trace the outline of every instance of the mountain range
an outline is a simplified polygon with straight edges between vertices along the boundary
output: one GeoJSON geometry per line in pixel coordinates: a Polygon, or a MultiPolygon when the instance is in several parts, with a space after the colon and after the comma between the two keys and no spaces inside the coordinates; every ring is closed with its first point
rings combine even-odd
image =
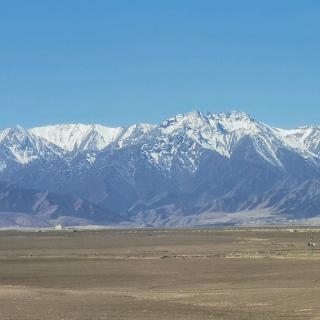
{"type": "Polygon", "coordinates": [[[254,119],[245,113],[235,112],[215,114],[195,111],[170,118],[158,125],[138,124],[126,127],[110,128],[99,125],[70,124],[56,125],[25,129],[19,126],[0,131],[0,226],[48,226],[60,223],[67,225],[178,226],[239,225],[299,222],[311,223],[320,218],[320,126],[308,126],[290,130],[275,128],[254,119]]]}

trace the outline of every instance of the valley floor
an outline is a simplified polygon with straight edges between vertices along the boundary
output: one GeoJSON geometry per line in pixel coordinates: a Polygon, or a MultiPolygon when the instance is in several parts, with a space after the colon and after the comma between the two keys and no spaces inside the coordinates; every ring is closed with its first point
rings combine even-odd
{"type": "MultiPolygon", "coordinates": [[[[109,319],[219,319],[223,320],[278,319],[320,319],[320,252],[317,248],[313,255],[308,251],[309,231],[301,229],[297,232],[281,229],[262,229],[253,229],[122,230],[34,232],[0,231],[0,320],[10,320],[64,319],[68,320],[109,319]]],[[[315,230],[314,237],[317,243],[320,234],[315,230]]]]}

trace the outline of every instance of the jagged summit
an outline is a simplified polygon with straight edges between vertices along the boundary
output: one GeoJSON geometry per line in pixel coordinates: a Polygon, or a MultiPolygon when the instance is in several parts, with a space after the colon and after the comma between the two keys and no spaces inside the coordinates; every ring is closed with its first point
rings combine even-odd
{"type": "Polygon", "coordinates": [[[110,128],[95,124],[91,125],[79,124],[64,124],[60,125],[55,125],[33,128],[29,130],[36,135],[45,139],[55,144],[61,148],[67,151],[73,151],[81,148],[84,149],[94,149],[101,150],[116,138],[121,132],[123,128],[110,128]]]}
{"type": "Polygon", "coordinates": [[[167,127],[171,125],[177,124],[179,126],[189,126],[193,127],[205,125],[217,126],[218,124],[223,127],[228,131],[243,130],[249,130],[255,127],[256,121],[248,114],[243,112],[233,111],[225,113],[217,113],[203,112],[197,110],[184,114],[179,114],[166,120],[162,123],[162,127],[167,127]]]}
{"type": "MultiPolygon", "coordinates": [[[[220,223],[247,223],[249,218],[264,222],[315,217],[320,214],[320,127],[310,126],[289,130],[275,128],[256,120],[246,113],[234,111],[225,113],[216,113],[193,111],[168,118],[159,125],[137,124],[125,127],[111,128],[96,124],[64,124],[25,129],[21,127],[8,128],[0,132],[0,180],[17,185],[10,196],[10,210],[20,209],[20,199],[31,199],[28,208],[38,208],[37,213],[41,218],[65,221],[85,221],[89,223],[105,223],[110,220],[105,212],[119,215],[121,221],[140,225],[147,224],[155,226],[200,225],[220,223]],[[76,210],[84,200],[89,202],[81,212],[76,210]],[[38,209],[39,198],[45,195],[46,191],[50,192],[40,204],[44,206],[38,209]],[[53,215],[48,214],[48,200],[52,205],[53,215]],[[62,202],[63,211],[56,210],[62,202]],[[40,192],[28,192],[29,188],[40,192]],[[62,197],[55,194],[69,194],[62,197]],[[70,213],[75,216],[65,218],[70,213]]],[[[9,199],[6,187],[0,197],[0,213],[8,209],[8,202],[1,199],[9,199]]]]}
{"type": "Polygon", "coordinates": [[[211,150],[230,158],[233,152],[240,140],[247,136],[251,138],[257,152],[266,160],[276,166],[282,167],[283,166],[277,155],[277,151],[284,143],[279,135],[276,134],[272,128],[251,118],[247,113],[234,111],[226,113],[222,113],[216,114],[208,112],[193,111],[185,114],[180,114],[165,121],[161,124],[160,129],[150,153],[152,158],[158,163],[164,162],[162,160],[166,153],[166,169],[170,167],[181,146],[187,143],[191,146],[188,151],[188,158],[192,163],[191,168],[196,171],[202,150],[211,150]],[[171,149],[170,153],[163,150],[171,149]],[[161,150],[162,157],[157,150],[161,150]],[[174,142],[172,147],[169,146],[174,142]]]}
{"type": "MultiPolygon", "coordinates": [[[[196,170],[198,161],[201,153],[199,150],[211,150],[229,158],[237,144],[245,137],[250,137],[257,152],[266,160],[278,167],[283,165],[277,154],[279,149],[284,148],[293,149],[300,152],[303,157],[309,159],[320,156],[320,127],[312,126],[290,130],[273,128],[252,118],[248,113],[236,111],[218,113],[204,112],[195,110],[184,114],[179,114],[164,121],[160,125],[136,124],[126,127],[107,127],[97,124],[60,124],[34,128],[27,130],[19,126],[6,129],[0,132],[0,143],[7,146],[16,157],[18,162],[27,162],[38,157],[36,153],[41,153],[41,149],[46,149],[45,153],[50,156],[50,153],[63,156],[71,153],[76,154],[86,152],[98,152],[112,145],[118,149],[132,145],[138,145],[147,142],[142,149],[145,155],[153,163],[166,170],[170,169],[173,162],[179,155],[181,148],[184,144],[189,143],[190,147],[185,156],[189,157],[190,169],[192,166],[192,171],[196,170]],[[20,151],[22,144],[24,149],[20,151]]],[[[94,163],[95,155],[90,155],[90,162],[94,163]]]]}
{"type": "Polygon", "coordinates": [[[285,141],[293,147],[299,150],[304,153],[309,152],[315,155],[320,156],[320,126],[306,126],[304,127],[300,127],[296,129],[276,129],[285,141]]]}

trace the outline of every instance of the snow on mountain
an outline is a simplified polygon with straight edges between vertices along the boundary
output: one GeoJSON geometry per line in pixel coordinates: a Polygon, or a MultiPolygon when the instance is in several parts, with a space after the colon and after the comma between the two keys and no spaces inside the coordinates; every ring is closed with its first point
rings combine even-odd
{"type": "Polygon", "coordinates": [[[179,160],[184,167],[188,167],[193,171],[197,169],[199,157],[204,150],[212,150],[226,157],[230,158],[234,148],[241,139],[246,136],[250,136],[255,146],[257,152],[267,161],[275,166],[282,167],[282,164],[277,155],[277,150],[283,146],[283,142],[279,136],[275,134],[274,129],[266,125],[251,118],[248,114],[240,112],[220,113],[221,114],[204,113],[197,111],[186,114],[180,114],[165,121],[151,132],[151,137],[148,144],[143,145],[143,149],[150,161],[158,165],[166,170],[170,170],[174,160],[179,160]]]}
{"type": "Polygon", "coordinates": [[[233,147],[242,137],[248,134],[257,134],[263,131],[259,126],[259,124],[250,118],[247,114],[238,112],[222,113],[216,115],[211,113],[204,113],[197,111],[183,115],[181,114],[166,121],[162,124],[161,129],[163,135],[172,136],[178,136],[185,133],[187,137],[204,148],[215,151],[226,157],[230,157],[232,153],[233,147]]]}
{"type": "Polygon", "coordinates": [[[49,126],[32,128],[29,131],[36,135],[45,139],[58,146],[68,152],[70,152],[78,149],[91,151],[92,150],[101,150],[112,142],[123,132],[123,128],[111,128],[98,125],[70,124],[63,125],[53,125],[49,126]]]}
{"type": "Polygon", "coordinates": [[[0,143],[4,140],[10,130],[10,128],[7,128],[1,131],[0,132],[0,143]]]}
{"type": "Polygon", "coordinates": [[[302,127],[295,129],[288,130],[282,129],[276,129],[286,142],[294,148],[299,150],[303,153],[308,152],[318,156],[320,156],[320,126],[305,126],[307,127],[302,127]]]}
{"type": "MultiPolygon", "coordinates": [[[[229,220],[234,222],[233,212],[248,212],[256,217],[262,209],[272,221],[279,219],[315,217],[319,213],[320,199],[319,185],[320,173],[320,127],[306,127],[290,130],[274,128],[252,118],[247,113],[235,112],[214,114],[195,111],[170,118],[158,125],[136,124],[128,127],[110,128],[99,125],[67,124],[33,128],[27,131],[21,127],[10,128],[0,131],[0,180],[14,184],[20,188],[72,194],[98,206],[92,209],[102,221],[108,221],[108,216],[103,214],[109,210],[121,215],[123,221],[133,221],[155,225],[178,225],[182,223],[195,223],[202,217],[218,217],[224,212],[229,220]]],[[[79,202],[66,197],[66,208],[76,208],[79,202]]],[[[20,201],[20,191],[13,193],[11,202],[20,201]]],[[[72,219],[81,215],[74,209],[72,219]]],[[[55,203],[64,200],[52,195],[55,203]]],[[[38,205],[36,196],[29,205],[38,205]]],[[[54,218],[61,218],[62,213],[57,213],[54,218]]],[[[2,210],[6,210],[7,202],[3,204],[2,210]]]]}
{"type": "MultiPolygon", "coordinates": [[[[127,127],[121,127],[111,128],[96,124],[91,125],[79,124],[67,124],[38,127],[27,130],[20,127],[12,129],[6,129],[0,132],[0,143],[8,139],[11,132],[16,132],[11,138],[12,142],[9,148],[16,159],[21,163],[26,163],[38,157],[37,152],[41,153],[41,148],[57,146],[58,150],[52,153],[61,153],[61,149],[67,154],[75,151],[88,152],[87,157],[91,164],[95,162],[95,153],[113,144],[117,148],[122,148],[131,145],[141,145],[141,149],[150,162],[156,165],[163,170],[170,171],[174,161],[180,162],[182,166],[188,168],[194,172],[197,168],[200,156],[204,150],[212,150],[223,156],[230,158],[234,149],[242,138],[249,137],[259,155],[274,166],[280,168],[284,166],[278,156],[278,150],[282,148],[291,149],[301,153],[302,157],[313,160],[320,155],[320,127],[309,127],[287,130],[274,128],[253,119],[246,113],[233,111],[233,112],[216,114],[194,111],[186,114],[180,114],[165,121],[161,125],[138,124],[127,127]],[[30,146],[21,151],[22,140],[28,135],[29,142],[34,145],[35,154],[30,153],[30,146]]],[[[5,165],[0,163],[0,168],[4,169],[5,165]]]]}
{"type": "MultiPolygon", "coordinates": [[[[127,127],[121,127],[111,128],[96,124],[91,125],[79,124],[67,124],[38,127],[26,130],[21,127],[11,128],[0,131],[0,142],[17,162],[25,164],[46,154],[61,155],[73,152],[87,152],[87,159],[92,165],[95,161],[95,153],[100,151],[112,144],[117,148],[123,148],[130,145],[140,145],[142,151],[149,161],[165,171],[170,171],[174,162],[178,162],[184,167],[193,172],[197,169],[200,157],[204,150],[212,150],[225,157],[231,158],[234,149],[242,138],[249,137],[257,153],[264,159],[274,166],[281,168],[284,167],[278,155],[278,150],[284,148],[296,151],[306,159],[315,162],[320,156],[320,127],[307,127],[290,130],[274,128],[253,119],[246,113],[233,111],[233,112],[216,114],[195,111],[185,114],[180,114],[165,121],[161,125],[138,124],[127,127]]],[[[6,164],[2,161],[0,165],[0,170],[5,170],[6,164]]]]}
{"type": "Polygon", "coordinates": [[[57,156],[61,156],[61,150],[56,146],[45,140],[38,137],[20,126],[14,128],[6,129],[0,133],[0,154],[2,158],[1,160],[0,167],[3,170],[6,166],[5,160],[12,160],[18,163],[22,164],[26,164],[36,159],[42,158],[44,159],[57,156]]]}
{"type": "Polygon", "coordinates": [[[130,144],[134,144],[139,143],[140,139],[143,137],[152,130],[158,126],[147,124],[143,124],[139,123],[128,127],[123,129],[122,133],[118,137],[115,141],[118,147],[121,148],[130,144]]]}

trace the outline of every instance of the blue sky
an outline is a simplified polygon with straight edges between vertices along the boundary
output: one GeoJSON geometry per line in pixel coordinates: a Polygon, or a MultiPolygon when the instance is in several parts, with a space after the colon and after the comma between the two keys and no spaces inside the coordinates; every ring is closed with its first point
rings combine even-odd
{"type": "Polygon", "coordinates": [[[111,126],[125,125],[137,122],[157,123],[169,116],[197,109],[214,112],[235,110],[246,111],[256,118],[275,126],[292,127],[307,124],[320,124],[320,40],[320,2],[307,0],[240,0],[193,0],[144,0],[63,0],[27,0],[0,0],[0,128],[20,124],[26,127],[45,124],[67,122],[99,123],[111,126]]]}

